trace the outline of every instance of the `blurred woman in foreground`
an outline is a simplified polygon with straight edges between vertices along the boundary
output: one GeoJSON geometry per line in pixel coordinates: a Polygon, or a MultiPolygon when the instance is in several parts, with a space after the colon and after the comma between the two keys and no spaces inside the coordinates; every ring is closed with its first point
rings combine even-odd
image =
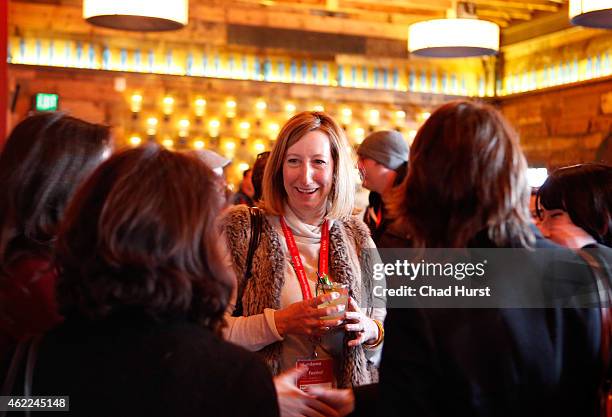
{"type": "Polygon", "coordinates": [[[223,317],[232,289],[232,278],[223,267],[218,250],[215,219],[224,202],[220,179],[196,157],[172,152],[156,147],[135,148],[117,154],[100,166],[78,192],[68,209],[59,236],[57,248],[59,266],[58,299],[65,322],[45,336],[40,344],[32,391],[36,395],[69,395],[71,415],[114,416],[274,416],[278,415],[276,395],[269,371],[254,355],[219,338],[223,317]]]}
{"type": "Polygon", "coordinates": [[[41,113],[26,118],[13,129],[0,155],[0,360],[5,346],[18,342],[45,331],[60,321],[54,294],[54,287],[57,274],[52,266],[51,255],[56,238],[58,225],[63,215],[64,209],[76,188],[110,152],[110,133],[108,127],[90,123],[59,113],[41,113]]]}
{"type": "MultiPolygon", "coordinates": [[[[603,369],[600,360],[600,314],[598,309],[563,308],[553,300],[552,308],[432,308],[390,309],[385,325],[387,334],[381,370],[381,404],[384,416],[407,415],[432,416],[455,415],[494,416],[595,416],[599,413],[597,392],[603,369]]],[[[465,101],[456,101],[444,105],[435,111],[419,131],[411,148],[410,170],[395,204],[394,212],[402,221],[417,248],[550,248],[576,266],[572,279],[593,287],[591,275],[573,253],[546,241],[532,228],[528,209],[529,191],[526,177],[527,163],[520,149],[517,135],[499,112],[487,105],[465,101]]],[[[534,276],[533,288],[542,288],[562,266],[541,252],[526,251],[525,259],[541,273],[534,276]]],[[[511,284],[524,271],[525,265],[505,262],[504,268],[496,271],[499,276],[485,275],[484,280],[502,279],[511,284]]]]}

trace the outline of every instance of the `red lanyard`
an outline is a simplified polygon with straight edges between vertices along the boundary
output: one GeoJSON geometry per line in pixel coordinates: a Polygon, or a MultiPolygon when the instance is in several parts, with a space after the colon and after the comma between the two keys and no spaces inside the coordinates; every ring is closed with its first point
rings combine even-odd
{"type": "MultiPolygon", "coordinates": [[[[313,298],[308,282],[305,271],[293,234],[287,225],[283,216],[279,216],[280,222],[291,257],[292,265],[295,271],[299,281],[303,297],[305,300],[313,298]]],[[[321,277],[327,275],[328,269],[329,234],[328,226],[328,222],[326,219],[321,227],[321,235],[318,272],[321,277]]]]}
{"type": "Polygon", "coordinates": [[[375,210],[375,220],[376,228],[378,228],[381,222],[382,218],[382,207],[380,207],[377,213],[375,210]]]}

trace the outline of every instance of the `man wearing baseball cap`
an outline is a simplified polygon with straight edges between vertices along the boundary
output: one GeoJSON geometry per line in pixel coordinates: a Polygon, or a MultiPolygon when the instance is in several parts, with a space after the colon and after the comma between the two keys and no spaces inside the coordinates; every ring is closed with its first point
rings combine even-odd
{"type": "Polygon", "coordinates": [[[385,202],[392,196],[394,187],[402,182],[407,172],[409,151],[407,143],[399,131],[376,131],[366,137],[357,150],[359,167],[363,182],[363,187],[370,190],[369,203],[363,219],[370,229],[374,241],[378,247],[389,247],[398,246],[406,236],[388,236],[394,233],[389,228],[391,221],[388,217],[385,202]]]}

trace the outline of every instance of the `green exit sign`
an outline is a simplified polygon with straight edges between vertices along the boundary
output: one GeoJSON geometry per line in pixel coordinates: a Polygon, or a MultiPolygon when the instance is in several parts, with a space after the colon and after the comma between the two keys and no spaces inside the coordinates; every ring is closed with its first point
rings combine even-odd
{"type": "Polygon", "coordinates": [[[38,93],[35,95],[34,106],[34,110],[39,111],[54,111],[58,110],[59,97],[57,94],[43,93],[38,93]]]}

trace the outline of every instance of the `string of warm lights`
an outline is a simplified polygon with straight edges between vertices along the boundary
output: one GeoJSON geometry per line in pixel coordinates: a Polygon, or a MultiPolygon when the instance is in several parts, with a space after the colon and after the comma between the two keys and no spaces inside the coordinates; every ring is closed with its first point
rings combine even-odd
{"type": "Polygon", "coordinates": [[[242,97],[240,103],[236,97],[204,97],[198,94],[191,100],[178,99],[170,94],[166,94],[158,100],[145,101],[141,91],[134,91],[128,97],[128,106],[131,112],[130,134],[127,140],[130,145],[135,146],[141,145],[145,140],[157,142],[168,148],[212,149],[236,161],[235,167],[248,167],[253,161],[256,155],[270,149],[280,130],[281,125],[297,112],[303,110],[326,111],[335,116],[346,132],[349,139],[353,146],[358,145],[370,131],[382,129],[395,129],[403,132],[410,143],[413,140],[417,129],[429,116],[429,112],[421,110],[392,108],[389,104],[375,106],[352,103],[331,103],[292,101],[268,101],[260,97],[242,97]]]}

